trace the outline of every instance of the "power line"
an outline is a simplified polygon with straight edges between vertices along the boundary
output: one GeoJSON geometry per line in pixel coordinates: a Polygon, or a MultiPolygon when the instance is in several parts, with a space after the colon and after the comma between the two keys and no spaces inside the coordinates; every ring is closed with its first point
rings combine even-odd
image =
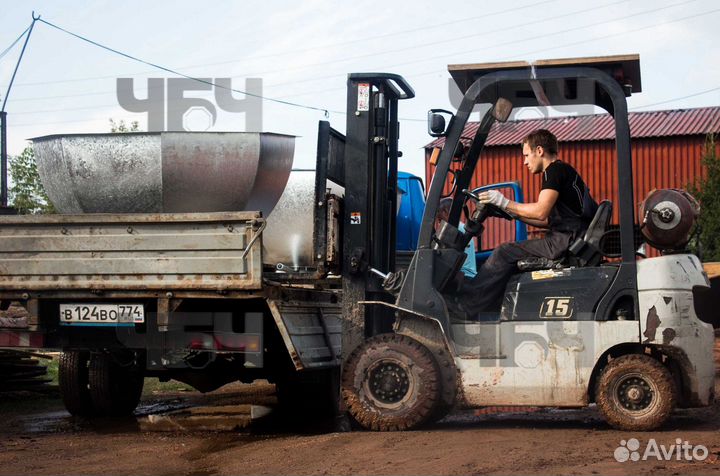
{"type": "MultiPolygon", "coordinates": [[[[606,24],[664,10],[675,7],[680,6],[699,1],[700,0],[687,0],[685,1],[639,12],[629,15],[618,17],[612,19],[557,31],[545,34],[541,38],[560,35],[575,31],[606,24]]],[[[529,37],[492,44],[483,46],[482,48],[463,51],[455,54],[462,55],[479,51],[484,52],[491,48],[501,47],[541,39],[538,37],[529,37]]],[[[448,58],[446,53],[441,55],[434,56],[398,63],[393,63],[393,67],[405,66],[412,65],[429,61],[448,58]]],[[[324,79],[329,79],[338,77],[343,75],[337,74],[328,75],[294,81],[290,82],[276,83],[267,87],[276,87],[291,84],[296,84],[324,79]]],[[[538,21],[547,21],[548,19],[534,21],[530,23],[517,26],[526,26],[534,24],[538,21]]],[[[584,43],[585,40],[579,42],[570,44],[566,44],[561,47],[577,44],[584,43]]],[[[522,55],[515,54],[510,58],[517,58],[522,55]]],[[[507,29],[500,29],[492,32],[504,31],[507,29]]],[[[548,49],[537,50],[540,52],[548,50],[548,49]]],[[[438,72],[436,71],[426,74],[433,74],[438,72]]],[[[531,54],[536,52],[526,53],[531,54]]]]}
{"type": "Polygon", "coordinates": [[[108,104],[88,106],[81,107],[67,108],[63,108],[47,110],[36,111],[16,112],[13,113],[13,116],[30,115],[59,112],[76,111],[84,110],[101,109],[119,107],[119,104],[115,103],[116,104],[108,104]]]}
{"type": "Polygon", "coordinates": [[[137,62],[139,62],[163,71],[215,87],[225,89],[248,96],[255,97],[262,100],[290,106],[323,112],[326,116],[331,112],[326,109],[268,97],[251,93],[238,89],[225,87],[217,84],[212,81],[208,81],[201,78],[195,78],[172,69],[153,63],[149,62],[94,41],[65,29],[52,23],[42,19],[37,20],[67,34],[93,45],[137,62]]]}
{"type": "Polygon", "coordinates": [[[646,108],[678,101],[702,95],[712,92],[716,91],[720,91],[720,87],[716,87],[710,89],[694,93],[687,95],[666,100],[662,101],[630,108],[631,111],[633,111],[646,108]]]}
{"type": "MultiPolygon", "coordinates": [[[[305,48],[293,50],[285,50],[279,53],[275,53],[248,57],[243,59],[230,60],[219,62],[192,65],[180,66],[179,69],[192,69],[202,67],[230,64],[251,60],[256,60],[301,53],[351,44],[376,40],[419,31],[425,31],[429,29],[435,29],[455,24],[487,18],[516,11],[559,1],[560,0],[544,0],[538,2],[482,15],[455,20],[443,23],[438,23],[410,29],[398,31],[394,31],[387,33],[368,37],[305,48]]],[[[116,78],[117,74],[112,76],[101,76],[37,82],[19,83],[15,86],[31,86],[70,82],[78,82],[99,79],[109,79],[116,78]]],[[[153,72],[155,70],[147,70],[134,73],[127,73],[126,76],[139,75],[153,72]]],[[[259,73],[253,73],[247,76],[266,74],[264,71],[259,73]]],[[[620,0],[625,2],[630,0],[620,0]]]]}
{"type": "MultiPolygon", "coordinates": [[[[111,94],[116,94],[117,90],[105,90],[107,91],[91,92],[74,94],[47,96],[34,97],[26,98],[14,99],[14,102],[28,102],[45,100],[52,99],[59,99],[80,97],[93,96],[99,96],[111,94]]],[[[134,91],[146,91],[153,88],[143,87],[134,88],[134,91]]]]}
{"type": "MultiPolygon", "coordinates": [[[[449,43],[471,39],[475,39],[498,33],[506,32],[507,28],[503,27],[497,29],[484,31],[477,33],[455,37],[424,43],[416,43],[411,46],[395,49],[388,49],[384,50],[379,53],[368,53],[352,56],[347,56],[338,61],[330,61],[320,62],[304,65],[303,68],[322,66],[342,62],[388,54],[399,53],[426,47],[431,47],[449,43]]],[[[531,21],[514,25],[514,29],[535,25],[550,21],[586,13],[597,10],[606,8],[614,5],[627,2],[629,0],[617,0],[611,2],[584,9],[543,18],[535,18],[531,21]]],[[[278,83],[268,86],[274,87],[297,83],[297,81],[278,83]]],[[[275,70],[262,73],[257,73],[257,75],[278,73],[286,70],[275,70]]],[[[538,39],[535,37],[522,39],[514,41],[519,42],[538,39]]],[[[313,77],[299,81],[302,82],[314,81],[313,77]]],[[[694,2],[700,0],[688,0],[686,3],[694,2]]],[[[490,45],[484,48],[494,47],[497,45],[490,45]]],[[[399,65],[410,64],[408,63],[400,63],[399,65]]],[[[423,59],[419,61],[425,61],[428,59],[423,59]]]]}
{"type": "Polygon", "coordinates": [[[472,17],[465,18],[442,23],[436,23],[429,25],[424,25],[420,27],[377,35],[368,38],[364,38],[339,42],[318,47],[312,47],[292,51],[254,57],[248,59],[260,59],[269,57],[282,56],[289,54],[301,53],[311,51],[322,48],[328,48],[380,39],[396,36],[400,34],[412,33],[420,31],[426,31],[430,29],[435,29],[451,25],[484,19],[491,17],[541,5],[558,1],[559,0],[543,0],[543,1],[504,10],[472,17]]]}
{"type": "Polygon", "coordinates": [[[0,53],[0,59],[6,55],[22,38],[30,29],[29,25],[2,53],[0,53]]]}
{"type": "MultiPolygon", "coordinates": [[[[35,17],[34,11],[32,14],[32,21],[27,30],[22,48],[14,69],[1,106],[0,111],[4,113],[7,103],[16,75],[18,71],[34,28],[35,24],[40,18],[40,16],[35,17]]],[[[2,173],[3,177],[2,188],[2,204],[6,203],[5,177],[5,163],[3,160],[2,166],[3,170],[2,173]]]]}
{"type": "MultiPolygon", "coordinates": [[[[392,50],[386,49],[379,52],[368,53],[352,56],[346,56],[341,59],[305,64],[299,67],[277,69],[266,71],[247,73],[245,77],[257,77],[270,74],[283,73],[350,61],[365,58],[396,53],[465,40],[472,38],[478,38],[507,31],[505,27],[431,42],[416,44],[406,47],[392,50]]],[[[617,0],[611,2],[584,9],[543,18],[536,18],[531,21],[515,25],[514,28],[536,25],[540,23],[586,13],[622,3],[626,3],[629,0],[617,0]]],[[[34,82],[21,84],[27,86],[64,83],[69,82],[79,82],[97,79],[112,79],[118,76],[102,76],[62,80],[34,82]]],[[[295,81],[283,82],[269,85],[268,87],[275,87],[306,82],[310,82],[340,76],[335,74],[316,77],[312,77],[295,81]]],[[[700,0],[687,0],[687,1],[643,12],[627,17],[619,17],[622,19],[663,9],[694,2],[700,0]]],[[[487,48],[537,39],[535,37],[487,46],[487,48]]],[[[517,9],[510,9],[504,11],[474,18],[477,19],[509,12],[517,9]]],[[[548,0],[527,6],[534,6],[556,0],[548,0]]],[[[234,61],[219,63],[211,63],[207,65],[234,63],[234,61]]],[[[152,71],[132,73],[132,76],[147,73],[152,71]]],[[[452,24],[468,20],[457,20],[446,24],[452,24]]],[[[415,63],[437,58],[437,57],[420,60],[415,63]]],[[[310,51],[314,48],[307,48],[299,51],[310,51]]],[[[422,29],[404,30],[407,32],[421,30],[422,29]]],[[[564,32],[556,32],[546,36],[559,34],[564,32]]],[[[379,35],[381,37],[394,35],[393,34],[379,35]]],[[[567,31],[581,29],[585,27],[579,27],[567,31]]],[[[406,62],[399,65],[413,64],[406,62]]],[[[603,23],[618,20],[614,19],[603,23]]],[[[283,51],[282,55],[288,54],[283,51]]]]}
{"type": "MultiPolygon", "coordinates": [[[[579,14],[626,2],[628,0],[619,0],[587,9],[575,11],[560,15],[536,19],[533,21],[513,26],[516,28],[526,26],[579,14]]],[[[617,18],[593,24],[569,29],[553,33],[546,36],[561,34],[589,27],[629,18],[636,16],[654,12],[681,5],[698,1],[699,0],[690,0],[678,3],[654,9],[648,10],[631,15],[617,18]]],[[[339,77],[344,77],[345,73],[303,79],[287,82],[264,85],[269,88],[283,86],[289,84],[295,84],[339,77]]],[[[468,35],[443,41],[439,43],[444,43],[472,37],[480,37],[504,31],[506,31],[505,27],[500,29],[486,31],[479,34],[468,35]]],[[[537,38],[533,37],[484,46],[483,51],[492,48],[534,40],[537,38]]],[[[416,61],[394,64],[395,67],[402,66],[439,58],[440,57],[432,57],[416,61]]],[[[424,43],[426,44],[416,45],[412,47],[389,51],[388,52],[398,52],[431,45],[435,43],[424,43]]],[[[360,55],[354,57],[345,58],[339,62],[365,57],[373,55],[360,55]]],[[[71,95],[52,97],[48,99],[53,99],[61,97],[72,97],[90,95],[88,94],[79,94],[77,95],[71,95]]],[[[306,67],[332,63],[334,62],[326,62],[303,66],[306,67]]],[[[254,73],[250,75],[245,76],[261,75],[266,73],[254,73]]],[[[304,93],[299,95],[293,95],[295,97],[310,94],[304,93]]],[[[280,72],[280,70],[265,72],[270,73],[280,72]]],[[[105,78],[115,78],[116,76],[102,77],[105,78]]],[[[46,84],[44,83],[33,83],[36,84],[46,84]]],[[[109,94],[114,91],[108,91],[109,94]]],[[[288,98],[293,96],[284,96],[288,98]]],[[[535,6],[536,4],[528,6],[535,6]]],[[[323,92],[327,91],[326,88],[323,92]]],[[[509,11],[507,10],[501,13],[509,11]]]]}
{"type": "MultiPolygon", "coordinates": [[[[670,20],[665,22],[657,23],[634,29],[629,30],[622,32],[605,35],[586,40],[581,40],[576,42],[563,44],[563,45],[536,50],[523,53],[522,55],[530,55],[565,48],[595,41],[614,37],[646,30],[694,18],[701,17],[715,13],[720,12],[720,8],[711,10],[670,20]]],[[[514,57],[508,56],[500,60],[512,59],[514,57]]]]}
{"type": "MultiPolygon", "coordinates": [[[[716,9],[705,12],[678,18],[665,22],[657,23],[639,28],[583,40],[571,43],[566,43],[560,46],[550,47],[513,54],[512,56],[494,58],[487,62],[496,62],[515,59],[531,55],[588,43],[595,41],[628,34],[698,17],[708,15],[720,11],[720,9],[716,9]]],[[[310,91],[297,94],[288,95],[283,97],[296,97],[330,91],[345,89],[342,87],[310,91]]],[[[418,73],[405,74],[409,78],[416,78],[425,76],[438,74],[438,70],[435,69],[418,73]]],[[[481,50],[476,50],[466,51],[461,54],[464,54],[476,51],[485,51],[490,48],[507,45],[508,43],[500,43],[486,46],[481,50]]],[[[426,60],[422,60],[402,63],[396,63],[395,66],[402,66],[420,62],[426,60]]],[[[317,79],[331,79],[342,75],[330,75],[317,79]]],[[[524,41],[536,39],[537,38],[527,38],[520,40],[516,40],[510,43],[516,43],[524,41]]],[[[597,26],[597,24],[583,26],[578,28],[586,28],[589,26],[597,26]]],[[[426,59],[440,59],[439,56],[426,59]]],[[[565,33],[570,30],[566,30],[559,33],[565,33]]],[[[698,0],[691,0],[687,3],[693,2],[698,0]]],[[[302,82],[305,80],[301,80],[294,83],[302,82]]],[[[282,84],[275,84],[274,86],[278,86],[282,84]]],[[[673,6],[682,5],[680,3],[673,6]]],[[[628,18],[624,17],[620,19],[628,18]]]]}
{"type": "MultiPolygon", "coordinates": [[[[512,56],[514,57],[527,55],[549,51],[587,43],[599,40],[632,33],[662,26],[673,23],[711,14],[720,11],[719,9],[712,10],[682,17],[667,21],[630,30],[597,37],[566,44],[556,47],[545,48],[531,51],[512,56]]],[[[688,97],[693,97],[720,89],[720,88],[714,88],[709,90],[703,91],[689,95],[685,97],[676,98],[660,102],[638,107],[632,109],[644,108],[684,99],[688,97]]],[[[417,77],[432,74],[438,74],[437,70],[430,71],[409,75],[407,77],[417,77]]],[[[344,111],[338,111],[313,108],[315,110],[321,110],[330,113],[345,115],[344,111]]],[[[422,122],[426,119],[420,119],[402,118],[405,120],[422,122]]],[[[338,87],[340,88],[325,89],[322,91],[338,90],[345,89],[345,87],[338,87]]],[[[697,0],[691,0],[688,2],[682,2],[671,6],[677,6],[686,3],[690,3],[697,0]]],[[[511,57],[506,57],[495,60],[500,60],[511,59],[511,57]]],[[[54,124],[63,123],[64,121],[54,122],[48,124],[54,124]]],[[[34,113],[47,112],[54,112],[52,111],[37,111],[34,113]]],[[[79,122],[77,121],[65,121],[67,122],[79,122]]],[[[670,8],[668,7],[663,7],[659,9],[670,8]]],[[[300,95],[311,94],[309,93],[304,93],[300,95]]],[[[197,78],[188,78],[192,80],[197,78]]],[[[24,126],[29,124],[21,124],[24,126]]]]}
{"type": "MultiPolygon", "coordinates": [[[[31,127],[45,125],[50,125],[76,123],[87,123],[96,122],[101,119],[82,119],[80,120],[69,120],[46,122],[39,122],[41,123],[36,122],[12,124],[12,127],[16,128],[25,127],[31,127]]],[[[102,120],[107,120],[106,118],[102,120]]]]}

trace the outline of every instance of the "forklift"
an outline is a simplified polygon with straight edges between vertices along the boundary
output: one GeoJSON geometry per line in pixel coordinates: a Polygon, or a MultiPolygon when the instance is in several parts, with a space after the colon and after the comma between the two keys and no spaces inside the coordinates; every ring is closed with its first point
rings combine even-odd
{"type": "Polygon", "coordinates": [[[362,428],[379,431],[410,430],[440,419],[455,407],[518,406],[577,408],[595,404],[610,426],[629,431],[647,431],[664,425],[676,407],[708,406],[714,399],[713,327],[698,318],[693,297],[710,286],[699,259],[685,250],[698,208],[691,196],[679,190],[655,190],[643,203],[636,221],[630,136],[626,97],[641,91],[639,55],[588,58],[448,66],[452,77],[464,95],[456,114],[433,108],[428,114],[429,134],[446,138],[429,189],[416,251],[407,269],[396,269],[394,257],[394,215],[397,166],[397,102],[415,95],[402,77],[392,75],[350,76],[348,82],[348,118],[345,145],[345,185],[341,405],[362,428]],[[470,320],[448,305],[457,287],[466,244],[483,233],[483,223],[490,215],[512,219],[496,207],[480,204],[469,186],[493,123],[506,121],[514,108],[583,104],[600,107],[614,117],[618,204],[603,199],[586,233],[574,242],[560,261],[525,260],[506,286],[502,307],[492,319],[470,320]],[[468,150],[458,155],[463,130],[477,104],[487,107],[468,150]],[[452,180],[450,216],[437,232],[433,223],[446,181],[452,180]],[[660,257],[646,258],[638,247],[639,238],[663,251],[660,257]],[[619,242],[619,253],[610,253],[606,244],[612,237],[619,242]],[[619,224],[611,228],[612,207],[619,209],[619,224]],[[464,214],[465,232],[458,229],[464,214]]]}

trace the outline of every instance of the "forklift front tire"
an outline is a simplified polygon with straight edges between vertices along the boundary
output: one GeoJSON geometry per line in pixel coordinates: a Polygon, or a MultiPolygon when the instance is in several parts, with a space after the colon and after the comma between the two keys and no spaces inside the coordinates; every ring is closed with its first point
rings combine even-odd
{"type": "Polygon", "coordinates": [[[626,431],[647,431],[659,428],[667,421],[675,406],[677,390],[672,376],[669,370],[655,359],[646,355],[632,354],[613,359],[604,370],[597,384],[596,401],[600,411],[611,426],[626,431]]]}
{"type": "Polygon", "coordinates": [[[370,338],[353,352],[344,366],[342,380],[342,394],[349,413],[364,428],[377,431],[391,431],[415,429],[432,419],[440,399],[440,374],[435,360],[428,349],[415,340],[401,334],[383,334],[370,338]]]}

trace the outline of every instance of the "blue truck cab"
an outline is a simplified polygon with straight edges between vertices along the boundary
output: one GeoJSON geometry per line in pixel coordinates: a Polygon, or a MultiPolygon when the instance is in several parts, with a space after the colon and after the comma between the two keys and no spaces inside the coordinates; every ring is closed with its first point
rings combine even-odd
{"type": "Polygon", "coordinates": [[[398,192],[398,210],[396,234],[396,249],[399,251],[414,251],[417,247],[417,243],[423,214],[425,206],[425,194],[422,180],[418,177],[412,174],[405,172],[398,172],[397,188],[398,192]]]}
{"type": "MultiPolygon", "coordinates": [[[[396,259],[398,268],[406,267],[412,257],[413,253],[417,247],[417,243],[420,227],[425,206],[425,194],[422,179],[412,174],[405,172],[398,172],[398,186],[396,248],[397,252],[396,259]]],[[[504,182],[483,186],[473,190],[475,194],[494,189],[506,190],[505,195],[517,202],[524,202],[523,190],[518,182],[504,182]]],[[[523,241],[527,239],[527,225],[516,219],[515,224],[515,241],[523,241]]],[[[485,250],[476,252],[476,260],[479,267],[489,256],[493,250],[485,250]]]]}

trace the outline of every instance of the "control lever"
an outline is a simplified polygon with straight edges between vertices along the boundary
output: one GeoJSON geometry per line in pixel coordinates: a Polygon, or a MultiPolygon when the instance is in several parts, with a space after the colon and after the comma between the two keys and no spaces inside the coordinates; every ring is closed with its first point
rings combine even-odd
{"type": "Polygon", "coordinates": [[[398,294],[401,288],[404,281],[405,275],[405,271],[403,270],[392,272],[384,273],[374,268],[370,267],[369,271],[383,279],[382,286],[384,290],[392,294],[398,294]]]}

